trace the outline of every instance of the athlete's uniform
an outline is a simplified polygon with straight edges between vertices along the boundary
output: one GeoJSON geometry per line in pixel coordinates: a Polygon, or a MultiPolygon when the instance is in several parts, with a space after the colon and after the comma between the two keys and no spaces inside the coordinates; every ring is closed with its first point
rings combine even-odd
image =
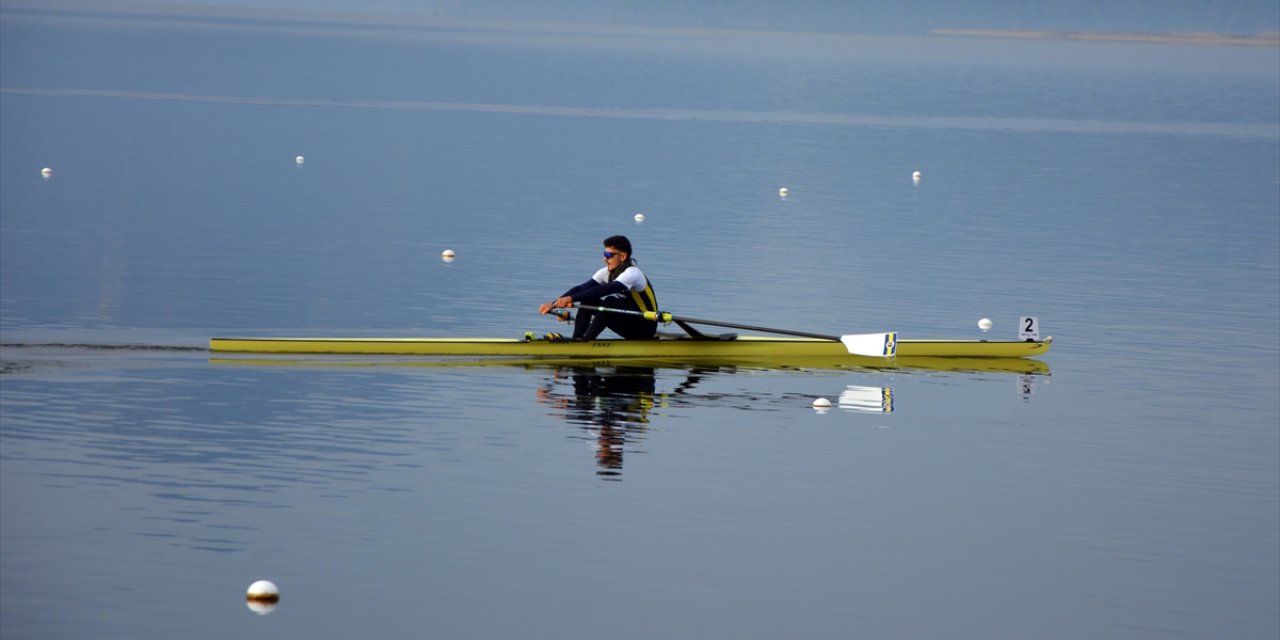
{"type": "MultiPolygon", "coordinates": [[[[576,302],[596,306],[615,308],[641,312],[654,312],[658,310],[655,293],[647,278],[632,260],[611,273],[606,266],[598,270],[591,279],[566,291],[562,296],[569,296],[576,302]]],[[[573,338],[577,340],[595,340],[606,327],[626,339],[651,339],[656,336],[657,322],[636,315],[578,309],[573,338]]]]}

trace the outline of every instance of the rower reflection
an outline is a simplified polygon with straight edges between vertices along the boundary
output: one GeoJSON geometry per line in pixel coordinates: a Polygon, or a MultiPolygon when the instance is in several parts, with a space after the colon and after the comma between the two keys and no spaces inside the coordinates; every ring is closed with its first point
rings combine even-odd
{"type": "MultiPolygon", "coordinates": [[[[666,405],[667,393],[657,394],[655,369],[650,367],[585,367],[559,367],[538,391],[539,400],[561,411],[567,421],[580,426],[594,450],[598,468],[597,475],[607,479],[620,479],[624,456],[627,450],[636,451],[644,439],[652,408],[666,405]]],[[[691,375],[689,380],[680,385],[676,393],[691,386],[698,376],[691,375]]]]}

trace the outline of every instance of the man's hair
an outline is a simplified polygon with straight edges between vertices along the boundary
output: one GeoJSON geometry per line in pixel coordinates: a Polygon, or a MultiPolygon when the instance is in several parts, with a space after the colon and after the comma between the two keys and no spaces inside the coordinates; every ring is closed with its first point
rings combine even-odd
{"type": "Polygon", "coordinates": [[[616,235],[606,238],[603,242],[604,247],[612,247],[628,254],[629,257],[633,256],[631,243],[628,238],[622,235],[616,235]]]}

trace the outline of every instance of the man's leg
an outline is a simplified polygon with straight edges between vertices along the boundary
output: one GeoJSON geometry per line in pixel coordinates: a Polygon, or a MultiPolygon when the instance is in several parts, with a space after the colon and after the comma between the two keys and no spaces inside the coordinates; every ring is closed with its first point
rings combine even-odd
{"type": "Polygon", "coordinates": [[[623,314],[613,314],[605,313],[601,315],[609,315],[607,327],[625,339],[650,339],[655,338],[657,323],[640,317],[623,314]]]}
{"type": "Polygon", "coordinates": [[[575,321],[573,339],[587,341],[596,339],[608,325],[606,316],[613,315],[607,312],[596,312],[591,310],[579,309],[575,321]]]}

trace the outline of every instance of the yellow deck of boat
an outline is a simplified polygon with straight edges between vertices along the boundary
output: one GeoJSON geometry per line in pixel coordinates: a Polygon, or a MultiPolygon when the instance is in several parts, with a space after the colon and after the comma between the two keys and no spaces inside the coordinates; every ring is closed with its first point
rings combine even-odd
{"type": "Polygon", "coordinates": [[[370,357],[355,355],[326,355],[304,354],[293,356],[274,354],[267,355],[234,354],[210,359],[210,363],[223,366],[280,366],[298,368],[460,368],[487,367],[554,368],[681,369],[699,368],[768,369],[897,369],[1007,373],[1049,375],[1051,369],[1045,361],[1029,358],[987,357],[980,358],[915,356],[888,358],[876,358],[859,356],[773,357],[635,358],[531,358],[504,356],[472,356],[370,357]]]}
{"type": "MultiPolygon", "coordinates": [[[[805,338],[744,336],[731,340],[699,340],[684,338],[648,340],[600,340],[584,342],[567,342],[494,338],[428,338],[270,337],[214,338],[210,340],[209,351],[224,353],[441,356],[473,356],[496,357],[619,359],[630,358],[675,359],[799,358],[832,357],[873,361],[884,359],[850,355],[841,342],[805,338]]],[[[1042,341],[1017,341],[898,339],[897,358],[1025,358],[1046,353],[1054,340],[1050,337],[1042,341]]]]}

